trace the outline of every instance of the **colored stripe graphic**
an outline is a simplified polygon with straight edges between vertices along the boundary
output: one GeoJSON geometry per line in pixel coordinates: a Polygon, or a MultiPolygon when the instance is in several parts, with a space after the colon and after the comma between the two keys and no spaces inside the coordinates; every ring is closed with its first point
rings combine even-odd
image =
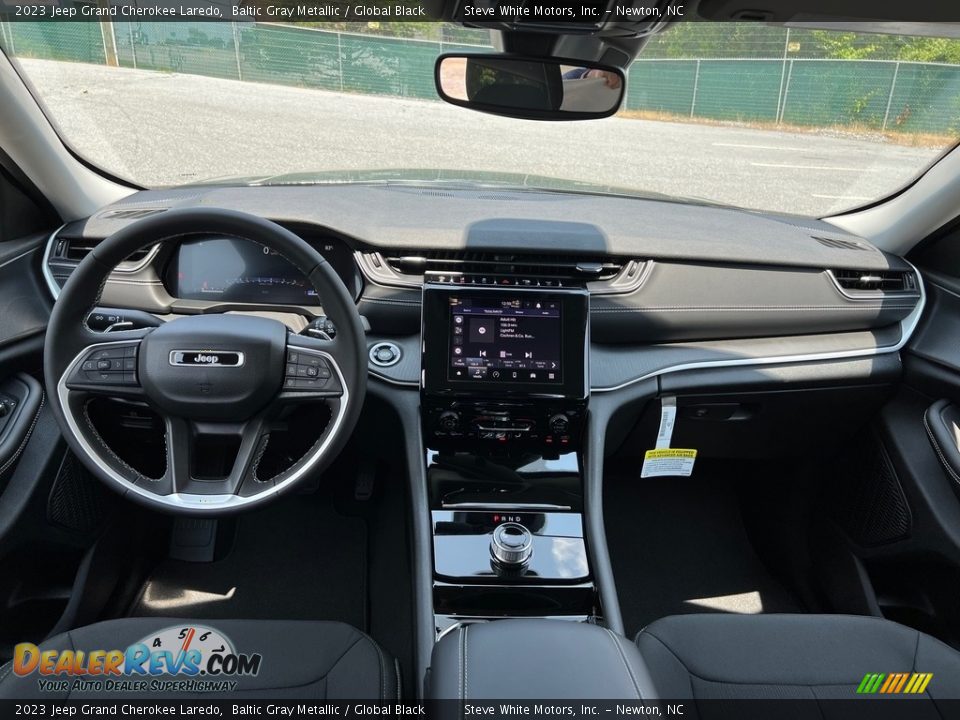
{"type": "Polygon", "coordinates": [[[933,673],[868,673],[863,678],[857,688],[857,694],[923,694],[933,677],[933,673]]]}
{"type": "Polygon", "coordinates": [[[932,679],[933,675],[932,673],[923,673],[923,679],[919,685],[919,686],[914,689],[914,693],[924,693],[928,685],[932,679]]]}

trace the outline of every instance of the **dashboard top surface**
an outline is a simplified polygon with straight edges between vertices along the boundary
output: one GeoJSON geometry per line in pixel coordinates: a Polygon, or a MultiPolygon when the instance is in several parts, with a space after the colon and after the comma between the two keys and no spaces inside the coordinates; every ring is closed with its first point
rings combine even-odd
{"type": "Polygon", "coordinates": [[[105,237],[133,220],[115,213],[119,210],[184,207],[206,205],[245,211],[282,222],[311,224],[350,239],[360,248],[393,249],[450,249],[575,252],[693,261],[877,270],[889,268],[890,257],[872,247],[868,242],[821,221],[808,218],[772,215],[737,209],[646,199],[505,189],[434,190],[426,186],[345,184],[341,185],[252,187],[202,187],[140,191],[69,227],[87,237],[105,237]]]}

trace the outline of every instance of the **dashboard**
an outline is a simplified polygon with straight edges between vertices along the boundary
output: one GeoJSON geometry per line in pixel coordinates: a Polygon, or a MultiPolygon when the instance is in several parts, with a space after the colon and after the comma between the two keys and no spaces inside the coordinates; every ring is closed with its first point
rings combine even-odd
{"type": "MultiPolygon", "coordinates": [[[[822,221],[652,200],[525,191],[420,188],[358,185],[168,189],[143,191],[56,231],[46,242],[43,270],[54,296],[87,251],[103,238],[143,216],[171,208],[208,205],[246,211],[277,221],[315,247],[338,272],[370,326],[371,374],[395,386],[421,388],[421,339],[430,345],[427,383],[440,390],[507,394],[522,390],[548,395],[610,391],[679,370],[757,365],[792,357],[807,361],[895,354],[915,329],[925,298],[919,276],[910,264],[822,221]],[[540,308],[525,306],[519,291],[583,295],[589,311],[560,303],[540,308]],[[383,363],[373,361],[380,342],[394,345],[383,363]],[[584,362],[566,357],[582,344],[589,349],[584,362]],[[456,335],[459,316],[465,334],[456,335]]],[[[230,310],[281,313],[287,318],[322,316],[322,301],[285,259],[241,239],[187,235],[132,257],[118,267],[105,285],[102,307],[139,309],[162,317],[230,310]]]]}

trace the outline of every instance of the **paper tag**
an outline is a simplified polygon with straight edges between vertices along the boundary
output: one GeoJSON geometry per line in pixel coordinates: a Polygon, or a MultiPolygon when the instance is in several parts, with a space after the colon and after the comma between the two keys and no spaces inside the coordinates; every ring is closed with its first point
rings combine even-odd
{"type": "Polygon", "coordinates": [[[669,476],[678,476],[687,477],[692,474],[698,450],[690,449],[660,448],[646,451],[641,472],[641,478],[669,476]]]}
{"type": "Polygon", "coordinates": [[[665,396],[660,399],[662,407],[659,428],[656,441],[655,449],[646,451],[641,471],[641,478],[668,476],[679,476],[686,477],[691,475],[694,467],[697,451],[693,449],[671,449],[670,444],[676,420],[677,405],[675,396],[665,396]]]}
{"type": "Polygon", "coordinates": [[[676,398],[673,396],[664,396],[661,401],[662,405],[660,424],[655,447],[658,449],[669,448],[672,437],[676,416],[676,398]]]}

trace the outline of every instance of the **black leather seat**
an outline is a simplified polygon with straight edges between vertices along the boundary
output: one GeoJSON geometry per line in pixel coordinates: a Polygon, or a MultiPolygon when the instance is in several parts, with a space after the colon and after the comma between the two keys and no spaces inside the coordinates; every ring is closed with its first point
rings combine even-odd
{"type": "MultiPolygon", "coordinates": [[[[880,618],[837,615],[770,615],[748,616],[711,614],[666,617],[651,624],[637,635],[636,642],[660,697],[680,699],[852,699],[867,673],[933,673],[924,695],[934,700],[960,698],[960,653],[940,641],[909,628],[880,618]]],[[[931,702],[929,717],[938,717],[931,702]]],[[[927,717],[918,706],[916,718],[927,717]]]]}
{"type": "MultiPolygon", "coordinates": [[[[259,653],[263,658],[257,676],[233,676],[238,684],[233,692],[175,692],[172,697],[222,698],[321,699],[396,700],[399,696],[399,667],[373,640],[353,627],[337,622],[232,620],[197,621],[165,618],[128,618],[99,623],[67,632],[42,643],[39,649],[76,650],[124,650],[130,645],[154,636],[166,629],[174,628],[173,636],[166,632],[163,637],[177,637],[177,628],[201,627],[213,629],[228,638],[237,654],[259,653]]],[[[0,699],[67,699],[69,692],[40,692],[37,672],[21,677],[13,672],[12,662],[0,668],[0,699]]],[[[75,697],[104,699],[161,697],[171,698],[171,693],[132,692],[85,692],[75,697]]],[[[212,680],[212,675],[188,677],[181,675],[160,676],[161,680],[212,680]]],[[[118,680],[139,679],[122,676],[118,680]]]]}

